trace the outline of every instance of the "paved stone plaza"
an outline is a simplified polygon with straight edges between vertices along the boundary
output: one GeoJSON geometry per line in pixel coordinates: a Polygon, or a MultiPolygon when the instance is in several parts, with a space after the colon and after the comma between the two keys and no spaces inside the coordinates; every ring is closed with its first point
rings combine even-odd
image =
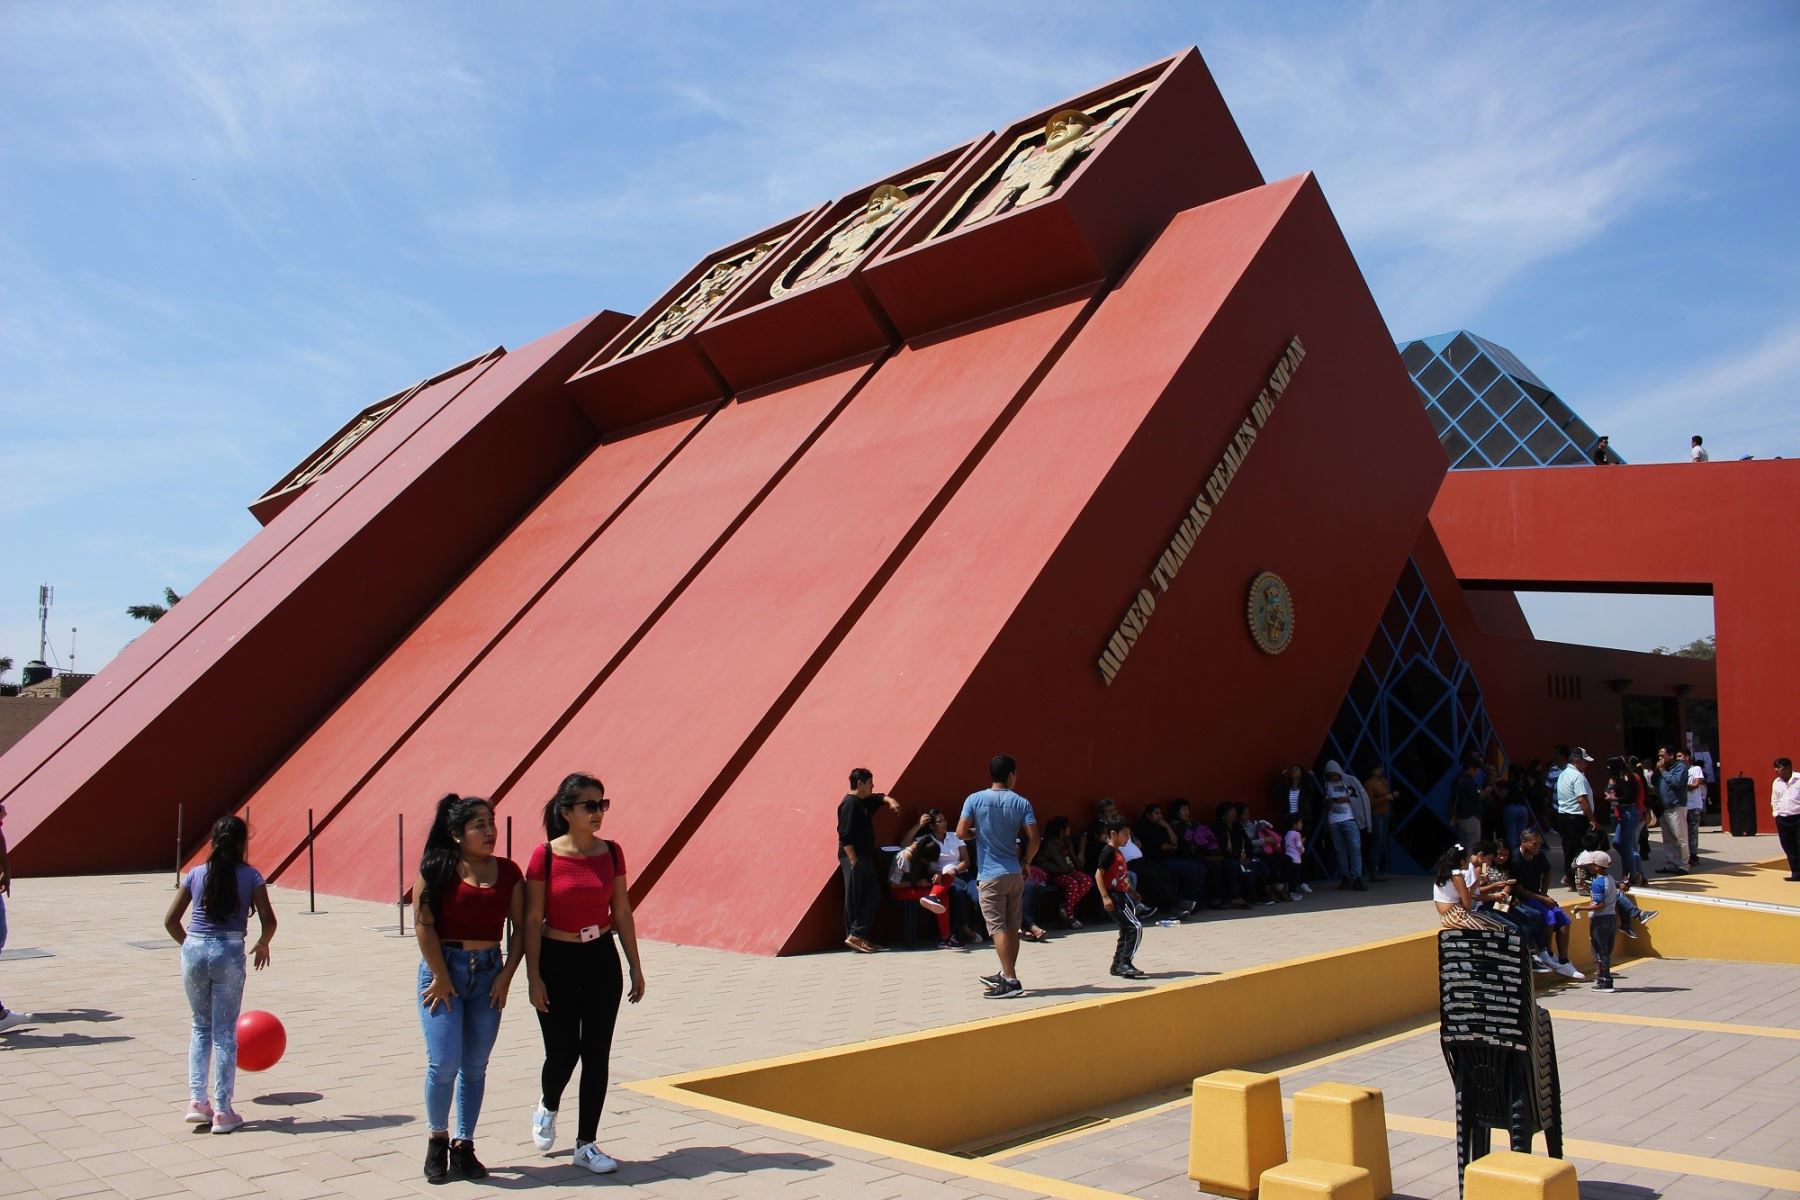
{"type": "MultiPolygon", "coordinates": [[[[1082,1194],[1079,1184],[1144,1195],[1185,1195],[1185,1113],[1141,1108],[1080,1134],[996,1155],[996,1164],[1073,1182],[1026,1191],[647,1097],[620,1084],[646,1078],[997,1015],[974,980],[993,967],[989,951],[827,955],[775,960],[656,943],[645,946],[649,996],[621,1016],[602,1144],[624,1164],[615,1177],[581,1175],[569,1164],[567,1140],[548,1159],[533,1152],[527,1136],[541,1045],[519,982],[494,1055],[478,1147],[495,1175],[484,1184],[451,1183],[442,1194],[421,1179],[423,1049],[411,996],[416,946],[394,935],[394,907],[326,898],[319,916],[304,915],[305,893],[275,889],[281,922],[272,969],[250,979],[244,1006],[277,1012],[291,1035],[286,1058],[268,1073],[239,1075],[239,1106],[251,1123],[230,1137],[194,1134],[181,1124],[188,1017],[174,951],[159,929],[171,875],[20,880],[9,903],[10,947],[0,967],[0,997],[39,1020],[0,1038],[0,1196],[387,1197],[631,1186],[649,1195],[849,1197],[1082,1194]]],[[[1800,1171],[1800,1042],[1768,1030],[1800,1030],[1800,969],[1666,960],[1632,964],[1614,996],[1571,990],[1552,997],[1558,1036],[1571,1138],[1800,1171]],[[1762,1027],[1754,1033],[1571,1019],[1589,1012],[1762,1027]]],[[[1199,973],[1231,970],[1416,931],[1434,922],[1417,879],[1377,884],[1368,895],[1322,893],[1303,904],[1214,916],[1175,930],[1149,929],[1139,962],[1156,977],[1136,985],[1107,977],[1111,929],[1082,930],[1024,950],[1020,973],[1033,994],[1006,1012],[1135,990],[1199,973]]],[[[1325,1065],[1285,1067],[1284,1092],[1327,1077],[1386,1088],[1398,1192],[1423,1197],[1455,1194],[1448,1079],[1433,1036],[1422,1033],[1376,1046],[1320,1046],[1304,1060],[1351,1052],[1325,1065]]],[[[1629,1165],[1603,1166],[1573,1154],[1593,1194],[1750,1197],[1767,1187],[1629,1165]]],[[[870,1079],[900,1104],[928,1104],[942,1086],[979,1086],[979,1064],[935,1064],[913,1081],[870,1079]]],[[[1774,838],[1714,839],[1708,853],[1747,863],[1775,855],[1774,838]]],[[[1046,1045],[1046,1061],[1091,1048],[1046,1045]]]]}

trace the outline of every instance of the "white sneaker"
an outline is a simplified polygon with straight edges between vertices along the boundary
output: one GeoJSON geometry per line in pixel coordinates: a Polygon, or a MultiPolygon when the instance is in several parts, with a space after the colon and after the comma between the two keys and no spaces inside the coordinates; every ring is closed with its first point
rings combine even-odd
{"type": "Polygon", "coordinates": [[[1532,956],[1535,969],[1545,972],[1556,972],[1558,963],[1546,953],[1539,951],[1532,956]]]}
{"type": "Polygon", "coordinates": [[[1577,980],[1585,980],[1585,976],[1570,962],[1565,960],[1557,962],[1554,968],[1557,973],[1565,977],[1577,980]]]}
{"type": "Polygon", "coordinates": [[[596,1174],[608,1174],[617,1170],[619,1164],[593,1143],[586,1143],[576,1148],[573,1161],[575,1165],[582,1167],[596,1174]]]}
{"type": "Polygon", "coordinates": [[[6,1031],[23,1024],[29,1023],[32,1015],[13,1010],[0,1017],[0,1032],[6,1031]]]}
{"type": "Polygon", "coordinates": [[[534,1113],[532,1121],[532,1140],[535,1147],[542,1152],[547,1152],[552,1149],[555,1141],[555,1126],[557,1113],[544,1107],[540,1101],[534,1113]]]}
{"type": "Polygon", "coordinates": [[[1302,894],[1310,895],[1313,891],[1309,884],[1302,883],[1299,889],[1302,894]]]}

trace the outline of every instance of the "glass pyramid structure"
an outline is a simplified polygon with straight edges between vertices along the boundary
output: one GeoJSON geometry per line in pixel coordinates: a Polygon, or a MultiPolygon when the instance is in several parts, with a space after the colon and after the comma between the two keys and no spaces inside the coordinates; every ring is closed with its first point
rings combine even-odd
{"type": "Polygon", "coordinates": [[[1448,457],[1452,469],[1589,465],[1598,434],[1508,349],[1463,329],[1399,344],[1398,349],[1448,457]]]}

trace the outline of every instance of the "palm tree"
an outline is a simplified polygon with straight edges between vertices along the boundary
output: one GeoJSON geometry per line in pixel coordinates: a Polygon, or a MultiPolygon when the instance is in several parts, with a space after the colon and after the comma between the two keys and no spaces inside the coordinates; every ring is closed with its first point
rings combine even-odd
{"type": "Polygon", "coordinates": [[[13,670],[14,660],[10,657],[0,656],[0,682],[4,682],[4,677],[13,670]]]}
{"type": "Polygon", "coordinates": [[[165,604],[149,604],[128,606],[126,612],[129,617],[154,623],[167,613],[182,597],[165,585],[163,592],[165,604]]]}

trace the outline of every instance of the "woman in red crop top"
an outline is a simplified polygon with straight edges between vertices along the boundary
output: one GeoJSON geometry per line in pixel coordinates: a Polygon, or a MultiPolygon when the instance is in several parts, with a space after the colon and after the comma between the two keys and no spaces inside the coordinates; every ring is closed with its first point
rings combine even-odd
{"type": "Polygon", "coordinates": [[[485,1074],[512,979],[521,961],[524,943],[525,891],[517,865],[495,855],[496,833],[492,806],[485,800],[451,794],[441,798],[427,839],[414,892],[415,927],[422,958],[418,975],[421,1019],[428,1055],[425,1094],[429,1135],[424,1175],[433,1184],[450,1178],[481,1179],[488,1173],[474,1153],[473,1137],[485,1089],[485,1074]],[[450,1141],[449,1116],[453,1091],[457,1104],[456,1139],[450,1141]],[[512,928],[504,963],[499,948],[509,920],[512,928]]]}
{"type": "Polygon", "coordinates": [[[594,1142],[608,1083],[610,1048],[623,986],[619,961],[611,934],[616,930],[630,966],[629,1002],[636,1003],[644,996],[645,986],[626,881],[626,865],[620,846],[599,836],[609,802],[599,779],[579,773],[566,776],[543,811],[547,841],[533,853],[526,869],[525,947],[531,1002],[537,1011],[545,1048],[540,1101],[533,1118],[532,1138],[540,1152],[552,1149],[560,1100],[578,1062],[581,1067],[575,1164],[600,1175],[616,1170],[618,1164],[594,1142]]]}

